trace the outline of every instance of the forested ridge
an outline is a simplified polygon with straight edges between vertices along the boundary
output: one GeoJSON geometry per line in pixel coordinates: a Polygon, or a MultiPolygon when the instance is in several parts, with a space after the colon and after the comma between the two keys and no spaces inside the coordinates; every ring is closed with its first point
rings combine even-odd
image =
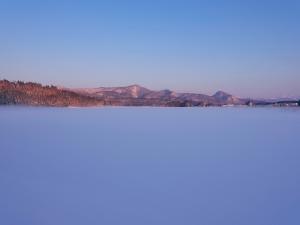
{"type": "Polygon", "coordinates": [[[7,80],[0,80],[0,104],[11,105],[29,105],[52,106],[87,106],[102,105],[103,101],[89,96],[81,95],[77,93],[71,91],[65,90],[60,89],[55,86],[51,85],[44,86],[38,83],[18,81],[11,82],[7,80]]]}

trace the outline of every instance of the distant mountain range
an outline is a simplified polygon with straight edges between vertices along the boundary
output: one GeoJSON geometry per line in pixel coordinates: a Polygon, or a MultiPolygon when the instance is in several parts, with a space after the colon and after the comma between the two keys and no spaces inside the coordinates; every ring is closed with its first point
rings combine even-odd
{"type": "Polygon", "coordinates": [[[167,90],[154,91],[138,85],[130,85],[132,86],[120,87],[114,87],[106,88],[108,87],[91,88],[65,89],[82,95],[104,100],[107,104],[111,105],[140,106],[146,105],[144,106],[211,106],[234,105],[243,105],[249,100],[245,99],[240,99],[229,94],[221,91],[219,91],[212,96],[202,94],[188,93],[179,93],[166,89],[167,90]]]}
{"type": "Polygon", "coordinates": [[[48,106],[104,106],[108,105],[115,106],[153,106],[180,107],[203,106],[251,105],[276,105],[276,104],[284,106],[296,105],[300,102],[296,101],[270,102],[262,100],[246,99],[236,97],[220,90],[211,96],[202,94],[190,93],[179,93],[169,90],[154,91],[138,85],[134,85],[121,87],[79,88],[75,89],[65,88],[59,88],[55,86],[44,86],[40,84],[29,82],[25,83],[20,81],[12,82],[5,80],[0,80],[0,104],[16,104],[25,105],[48,106]]]}

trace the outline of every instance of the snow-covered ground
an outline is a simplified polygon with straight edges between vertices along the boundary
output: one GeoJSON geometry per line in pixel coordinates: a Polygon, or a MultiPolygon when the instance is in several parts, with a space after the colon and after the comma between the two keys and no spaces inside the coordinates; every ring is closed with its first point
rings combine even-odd
{"type": "Polygon", "coordinates": [[[123,225],[197,225],[201,224],[206,225],[298,225],[300,221],[300,145],[299,141],[300,127],[300,110],[296,108],[223,108],[151,108],[147,107],[63,108],[0,107],[0,224],[13,225],[80,225],[84,224],[123,225]]]}

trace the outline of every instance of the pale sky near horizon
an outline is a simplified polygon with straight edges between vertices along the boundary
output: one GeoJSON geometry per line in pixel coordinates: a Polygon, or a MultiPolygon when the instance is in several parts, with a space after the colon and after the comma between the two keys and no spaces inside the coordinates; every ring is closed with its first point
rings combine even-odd
{"type": "Polygon", "coordinates": [[[127,0],[95,1],[57,0],[49,1],[27,0],[0,0],[0,79],[34,81],[46,84],[53,84],[74,87],[123,86],[131,84],[138,84],[155,90],[168,88],[176,91],[195,92],[212,94],[219,89],[243,97],[260,97],[264,98],[275,97],[300,96],[300,1],[292,0],[281,1],[275,0],[250,1],[214,0],[201,1],[191,0],[157,0],[149,1],[127,0]]]}

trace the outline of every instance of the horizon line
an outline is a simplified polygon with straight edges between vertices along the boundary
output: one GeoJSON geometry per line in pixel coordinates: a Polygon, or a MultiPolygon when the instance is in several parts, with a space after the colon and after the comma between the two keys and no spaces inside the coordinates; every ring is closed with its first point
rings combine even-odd
{"type": "Polygon", "coordinates": [[[217,90],[211,94],[205,94],[204,92],[196,91],[197,92],[189,91],[179,91],[172,89],[167,88],[159,89],[155,89],[149,88],[143,85],[136,83],[124,85],[112,86],[104,86],[84,87],[70,87],[68,86],[51,83],[40,82],[29,80],[9,80],[5,78],[1,78],[0,81],[17,82],[32,83],[39,84],[43,86],[54,86],[60,89],[64,89],[63,88],[71,90],[74,89],[87,89],[108,88],[124,88],[134,86],[138,86],[138,87],[147,89],[151,91],[162,91],[166,90],[178,93],[195,94],[201,94],[209,96],[213,96],[215,94],[219,92],[221,92],[243,99],[267,100],[286,99],[296,100],[300,99],[300,94],[297,98],[297,96],[287,96],[271,97],[267,98],[263,97],[255,97],[257,98],[246,96],[248,97],[240,97],[239,95],[231,94],[231,92],[229,92],[222,90],[217,90]]]}

